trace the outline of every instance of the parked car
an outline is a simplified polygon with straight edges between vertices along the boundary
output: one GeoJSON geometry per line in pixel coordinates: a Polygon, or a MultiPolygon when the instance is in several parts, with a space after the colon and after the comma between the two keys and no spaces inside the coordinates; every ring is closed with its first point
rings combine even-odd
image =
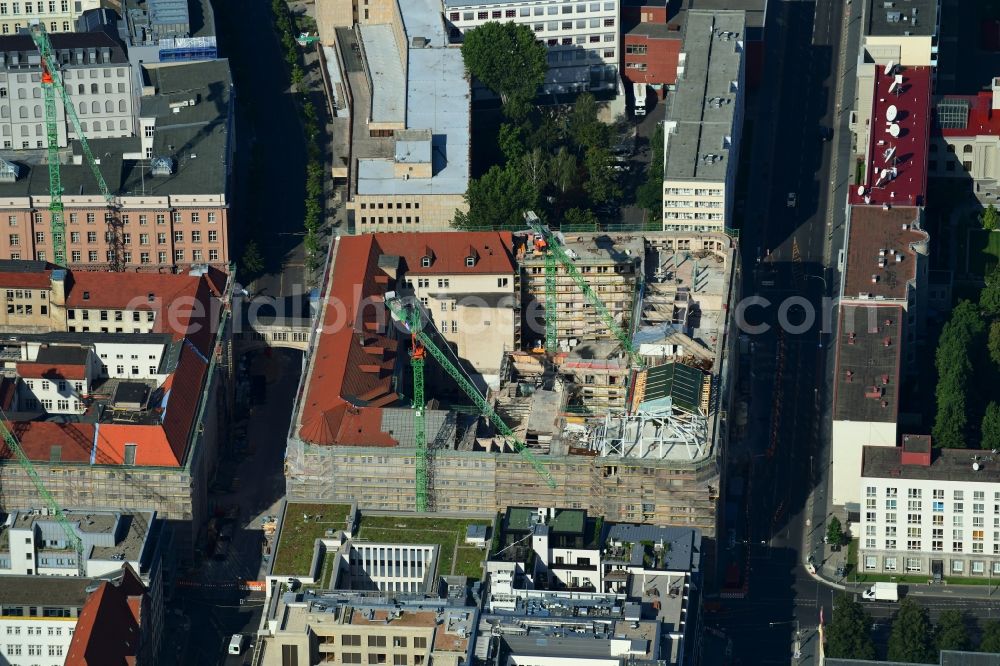
{"type": "Polygon", "coordinates": [[[792,208],[796,207],[797,203],[797,194],[793,192],[789,192],[786,200],[786,204],[788,208],[792,208]]]}

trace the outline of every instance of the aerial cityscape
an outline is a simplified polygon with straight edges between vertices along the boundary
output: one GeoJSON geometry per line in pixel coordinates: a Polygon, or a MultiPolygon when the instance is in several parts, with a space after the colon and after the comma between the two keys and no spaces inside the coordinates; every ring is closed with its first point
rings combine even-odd
{"type": "Polygon", "coordinates": [[[0,666],[700,666],[917,664],[1000,666],[1000,0],[0,0],[0,295],[0,609],[0,666]]]}

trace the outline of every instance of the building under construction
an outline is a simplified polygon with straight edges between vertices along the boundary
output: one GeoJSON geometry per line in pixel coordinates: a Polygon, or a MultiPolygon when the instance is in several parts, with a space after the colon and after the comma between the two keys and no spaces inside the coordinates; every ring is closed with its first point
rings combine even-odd
{"type": "MultiPolygon", "coordinates": [[[[652,232],[644,235],[556,234],[551,239],[574,266],[546,267],[545,245],[531,232],[512,235],[509,255],[514,261],[509,300],[515,312],[515,349],[496,348],[500,363],[499,385],[491,384],[485,398],[512,432],[513,438],[451,399],[443,382],[429,384],[424,414],[427,448],[423,454],[414,425],[418,423],[409,388],[409,333],[389,316],[383,304],[407,293],[407,268],[432,266],[443,254],[413,233],[401,256],[386,256],[378,234],[337,239],[324,297],[328,305],[315,330],[289,435],[286,465],[289,498],[354,503],[362,508],[412,511],[423,483],[431,511],[496,511],[514,505],[579,507],[612,520],[695,526],[714,536],[722,454],[725,448],[735,336],[727,305],[735,298],[736,245],[727,235],[652,232]],[[546,306],[556,307],[555,345],[544,327],[546,306]],[[584,296],[583,282],[603,303],[603,309],[584,296]],[[395,266],[393,278],[380,267],[395,266]]],[[[437,277],[438,284],[459,284],[479,270],[469,254],[449,263],[449,277],[437,277]]],[[[475,369],[458,357],[452,365],[473,375],[475,369]]],[[[429,323],[438,328],[443,313],[428,311],[429,323]]]]}

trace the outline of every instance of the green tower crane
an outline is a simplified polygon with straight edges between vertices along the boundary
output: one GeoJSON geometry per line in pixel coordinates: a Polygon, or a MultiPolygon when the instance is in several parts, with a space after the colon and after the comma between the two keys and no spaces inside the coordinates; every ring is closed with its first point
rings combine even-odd
{"type": "Polygon", "coordinates": [[[6,445],[14,454],[19,465],[27,475],[35,487],[38,494],[47,506],[67,537],[67,543],[72,544],[76,552],[78,573],[82,578],[86,573],[83,545],[82,541],[76,531],[55,499],[45,486],[30,460],[25,454],[13,432],[8,428],[6,415],[0,412],[0,432],[6,445]]]}
{"type": "MultiPolygon", "coordinates": [[[[549,262],[557,260],[562,264],[568,274],[600,316],[603,322],[620,343],[635,367],[641,369],[645,364],[632,342],[630,335],[619,326],[610,312],[588,283],[553,233],[534,216],[529,214],[526,219],[537,236],[535,246],[546,251],[546,333],[548,346],[549,326],[549,310],[555,311],[555,288],[554,269],[552,280],[549,279],[549,262]]],[[[555,336],[553,331],[553,341],[555,336]]]]}
{"type": "Polygon", "coordinates": [[[110,265],[111,270],[123,270],[121,263],[121,254],[118,250],[117,201],[107,186],[92,152],[72,102],[65,90],[49,37],[42,24],[36,24],[30,29],[31,36],[41,56],[42,73],[41,80],[44,96],[45,122],[47,138],[47,156],[48,164],[53,251],[55,263],[66,266],[65,222],[58,145],[58,121],[56,111],[56,94],[60,98],[77,136],[86,161],[111,212],[110,246],[111,250],[110,265]]]}
{"type": "MultiPolygon", "coordinates": [[[[481,414],[487,418],[513,449],[526,459],[551,488],[556,488],[556,482],[545,466],[503,421],[483,395],[444,354],[424,329],[425,325],[434,326],[432,322],[424,318],[419,307],[414,304],[405,304],[395,297],[387,297],[385,302],[394,317],[405,324],[415,342],[419,342],[422,350],[429,352],[475,404],[481,414]]],[[[424,492],[426,493],[427,452],[425,443],[422,454],[418,447],[417,464],[418,503],[421,481],[421,469],[423,469],[424,492]]],[[[421,423],[416,430],[422,433],[423,409],[417,417],[421,423]]],[[[422,357],[420,382],[422,387],[422,357]]],[[[421,402],[416,404],[423,406],[421,395],[421,402]]]]}
{"type": "Polygon", "coordinates": [[[428,455],[426,437],[424,378],[425,349],[415,333],[421,328],[420,315],[418,308],[413,307],[407,312],[408,319],[404,320],[411,333],[411,348],[410,353],[413,382],[413,402],[416,451],[416,508],[418,512],[426,512],[429,506],[428,497],[428,455]]]}

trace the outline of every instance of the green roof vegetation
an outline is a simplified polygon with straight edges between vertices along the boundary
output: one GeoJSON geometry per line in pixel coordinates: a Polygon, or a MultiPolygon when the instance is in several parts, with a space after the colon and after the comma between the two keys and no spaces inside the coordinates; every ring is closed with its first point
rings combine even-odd
{"type": "Polygon", "coordinates": [[[410,544],[434,544],[439,546],[438,575],[464,575],[476,580],[481,577],[481,563],[486,555],[486,551],[478,548],[463,546],[468,525],[488,525],[490,521],[486,519],[472,520],[409,516],[362,516],[356,539],[365,541],[410,544]]]}
{"type": "Polygon", "coordinates": [[[273,573],[277,575],[310,575],[309,568],[312,562],[315,540],[323,537],[328,529],[344,530],[351,507],[345,504],[327,504],[289,503],[286,508],[283,523],[278,540],[273,573]],[[308,521],[303,517],[309,516],[308,521]]]}

